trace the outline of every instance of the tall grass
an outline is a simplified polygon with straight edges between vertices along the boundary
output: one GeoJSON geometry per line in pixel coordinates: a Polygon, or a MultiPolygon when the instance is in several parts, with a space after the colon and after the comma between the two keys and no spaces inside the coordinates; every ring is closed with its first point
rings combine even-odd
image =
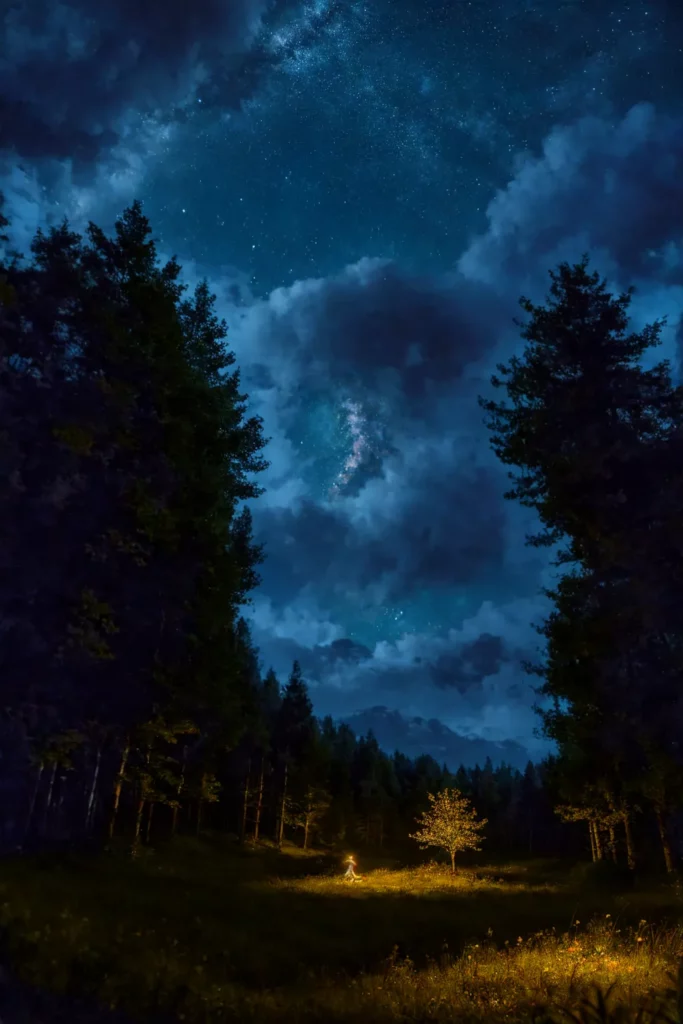
{"type": "Polygon", "coordinates": [[[290,1021],[302,1024],[429,1022],[566,1022],[679,1021],[677,969],[683,955],[683,928],[676,920],[632,919],[638,905],[658,903],[675,918],[677,902],[671,890],[605,897],[613,910],[601,909],[599,895],[582,896],[561,871],[516,865],[463,871],[453,876],[437,868],[371,871],[358,884],[342,881],[337,864],[323,859],[248,855],[204,845],[181,844],[174,850],[136,865],[110,858],[88,863],[45,867],[23,861],[0,868],[0,920],[8,953],[25,980],[63,992],[91,993],[107,1004],[145,1015],[160,1010],[181,1015],[187,1021],[290,1021]],[[558,924],[528,928],[530,920],[544,921],[554,912],[558,924]],[[569,905],[582,907],[580,920],[563,915],[569,905]]]}

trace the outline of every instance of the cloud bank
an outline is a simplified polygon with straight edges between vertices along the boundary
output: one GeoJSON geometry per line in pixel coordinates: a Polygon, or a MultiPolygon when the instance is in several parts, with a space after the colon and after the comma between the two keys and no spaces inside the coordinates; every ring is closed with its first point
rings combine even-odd
{"type": "Polygon", "coordinates": [[[266,0],[195,0],[191,4],[177,0],[100,0],[95,4],[82,0],[33,0],[11,6],[4,18],[0,35],[0,146],[30,160],[44,159],[69,160],[84,171],[126,137],[133,118],[163,114],[196,101],[198,90],[224,62],[250,49],[266,6],[266,0]]]}
{"type": "Polygon", "coordinates": [[[651,104],[639,104],[614,123],[595,117],[582,118],[573,124],[556,127],[545,140],[541,154],[522,161],[513,180],[492,199],[487,211],[488,231],[473,241],[457,265],[469,279],[500,285],[512,279],[528,278],[561,259],[589,249],[603,272],[620,282],[649,281],[680,285],[683,281],[683,204],[681,200],[681,170],[683,166],[683,126],[680,119],[659,113],[651,104]]]}

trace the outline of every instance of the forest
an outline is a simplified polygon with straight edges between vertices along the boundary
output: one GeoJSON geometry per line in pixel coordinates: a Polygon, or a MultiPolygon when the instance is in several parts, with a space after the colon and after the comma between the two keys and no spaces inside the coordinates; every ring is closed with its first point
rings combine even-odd
{"type": "Polygon", "coordinates": [[[599,944],[613,959],[583,978],[613,982],[620,962],[643,983],[674,969],[683,947],[678,921],[683,786],[680,610],[683,565],[678,497],[683,500],[683,390],[666,361],[652,362],[665,322],[629,330],[630,290],[616,297],[585,258],[553,269],[544,306],[522,297],[521,350],[490,381],[502,398],[480,400],[494,452],[510,472],[509,499],[536,511],[540,530],[527,543],[549,549],[556,571],[548,618],[538,626],[544,659],[524,666],[537,687],[539,727],[556,752],[521,772],[507,765],[458,766],[381,750],[373,735],[358,736],[345,724],[317,717],[298,662],[285,680],[261,663],[245,614],[266,552],[254,540],[249,503],[259,496],[266,441],[260,419],[251,415],[224,324],[206,281],[188,294],[177,259],[162,264],[139,202],[125,210],[110,237],[93,223],[82,236],[66,224],[36,234],[28,256],[10,250],[6,233],[0,266],[1,614],[0,655],[0,951],[30,990],[85,994],[133,1015],[160,1013],[191,1020],[456,1020],[463,1016],[462,992],[487,991],[466,1005],[470,1020],[528,1020],[553,994],[494,998],[485,967],[515,944],[519,963],[558,943],[566,962],[586,945],[573,932],[552,938],[550,928],[578,926],[577,914],[603,910],[599,944]],[[482,845],[415,842],[416,822],[451,793],[483,823],[482,845]],[[221,934],[215,908],[240,917],[252,958],[248,963],[238,937],[221,934]],[[610,920],[617,909],[632,926],[633,967],[610,920]],[[140,968],[133,949],[147,927],[159,959],[140,968]],[[359,886],[343,887],[343,859],[353,850],[360,864],[359,886]],[[306,1006],[282,991],[296,974],[297,984],[318,993],[306,1006]],[[471,949],[479,951],[481,980],[463,976],[471,949]],[[160,939],[168,916],[176,920],[175,954],[160,939]],[[277,921],[278,948],[264,954],[268,922],[277,921]],[[331,992],[331,969],[344,971],[344,997],[331,992]],[[644,912],[669,923],[646,933],[644,912]],[[334,919],[343,932],[336,946],[327,934],[334,919]],[[326,981],[304,981],[307,963],[326,981]],[[200,906],[212,923],[195,931],[200,906]]]}

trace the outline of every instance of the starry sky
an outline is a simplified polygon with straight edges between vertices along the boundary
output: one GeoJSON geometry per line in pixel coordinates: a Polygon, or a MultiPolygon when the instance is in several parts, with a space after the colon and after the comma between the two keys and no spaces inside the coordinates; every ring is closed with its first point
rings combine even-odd
{"type": "Polygon", "coordinates": [[[142,198],[163,256],[179,255],[189,285],[206,276],[216,294],[253,408],[264,420],[270,464],[253,520],[268,555],[249,615],[264,664],[285,675],[295,657],[301,661],[317,710],[374,730],[383,745],[457,764],[492,758],[521,765],[550,749],[535,733],[534,691],[519,662],[538,656],[537,624],[547,610],[539,589],[553,580],[547,554],[523,545],[534,524],[529,512],[503,500],[507,477],[492,455],[477,403],[497,362],[520,350],[517,298],[544,299],[550,267],[585,252],[616,291],[634,283],[633,326],[667,315],[662,354],[678,367],[683,330],[683,8],[678,0],[322,0],[100,0],[19,0],[6,6],[0,44],[0,177],[16,245],[25,246],[37,226],[68,216],[76,228],[93,219],[107,229],[130,199],[142,198]]]}

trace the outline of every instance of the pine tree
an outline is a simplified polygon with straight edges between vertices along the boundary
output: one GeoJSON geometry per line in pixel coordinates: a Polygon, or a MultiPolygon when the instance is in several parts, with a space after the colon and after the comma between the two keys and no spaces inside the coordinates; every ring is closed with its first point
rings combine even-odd
{"type": "Polygon", "coordinates": [[[480,405],[486,412],[492,447],[502,462],[519,470],[508,474],[514,485],[505,496],[537,510],[544,530],[529,540],[531,544],[548,546],[568,540],[568,547],[560,556],[560,562],[578,562],[592,569],[628,559],[628,539],[635,523],[649,518],[651,452],[657,443],[666,440],[681,421],[683,394],[672,387],[669,362],[662,361],[647,371],[639,363],[645,352],[659,344],[663,321],[656,321],[639,332],[627,333],[629,309],[633,288],[614,299],[597,273],[588,274],[588,256],[571,268],[566,262],[550,273],[552,283],[545,307],[523,298],[519,302],[531,319],[525,324],[516,321],[527,344],[523,356],[513,356],[508,364],[500,364],[491,380],[494,389],[505,389],[511,404],[480,398],[480,405]]]}
{"type": "MultiPolygon", "coordinates": [[[[24,743],[43,748],[52,737],[96,722],[105,741],[97,740],[97,789],[113,791],[116,807],[125,789],[121,768],[131,750],[129,735],[163,708],[168,720],[188,717],[240,731],[244,708],[244,672],[239,660],[239,611],[255,582],[261,550],[253,543],[247,501],[259,493],[253,477],[263,468],[261,421],[248,417],[232,355],[224,349],[225,327],[213,314],[213,300],[204,283],[186,300],[175,259],[161,267],[142,208],[136,203],[122,214],[111,239],[92,223],[83,239],[64,224],[34,239],[31,262],[14,261],[3,269],[12,301],[0,304],[1,429],[10,439],[4,469],[12,484],[0,508],[3,549],[13,587],[3,592],[2,618],[10,624],[2,651],[3,700],[24,743]]],[[[75,770],[90,771],[89,739],[74,758],[75,770]]],[[[39,804],[49,798],[45,771],[37,778],[39,804]]],[[[86,822],[90,816],[74,804],[74,821],[86,822]]],[[[26,790],[32,788],[30,760],[25,759],[26,790]]]]}
{"type": "Polygon", "coordinates": [[[282,845],[287,817],[287,807],[301,795],[296,789],[301,789],[302,768],[310,754],[315,740],[315,725],[312,706],[299,662],[294,661],[291,673],[283,690],[275,728],[275,746],[278,765],[279,789],[276,835],[278,846],[282,845]]]}
{"type": "Polygon", "coordinates": [[[570,567],[555,589],[545,591],[555,607],[540,630],[546,641],[545,663],[528,667],[544,679],[539,692],[553,704],[539,709],[545,734],[557,742],[564,761],[580,767],[586,781],[597,776],[621,806],[653,765],[646,752],[655,744],[671,752],[680,726],[675,680],[683,666],[683,644],[675,610],[683,597],[683,563],[674,523],[681,505],[680,432],[683,392],[673,386],[666,360],[645,371],[641,358],[660,341],[662,320],[628,334],[628,312],[633,288],[615,299],[585,259],[551,272],[552,285],[545,307],[520,300],[530,319],[521,332],[527,344],[524,354],[499,367],[492,386],[506,389],[509,404],[482,399],[494,449],[503,463],[517,468],[508,497],[537,510],[543,529],[528,541],[536,545],[563,544],[555,563],[570,567]]]}

